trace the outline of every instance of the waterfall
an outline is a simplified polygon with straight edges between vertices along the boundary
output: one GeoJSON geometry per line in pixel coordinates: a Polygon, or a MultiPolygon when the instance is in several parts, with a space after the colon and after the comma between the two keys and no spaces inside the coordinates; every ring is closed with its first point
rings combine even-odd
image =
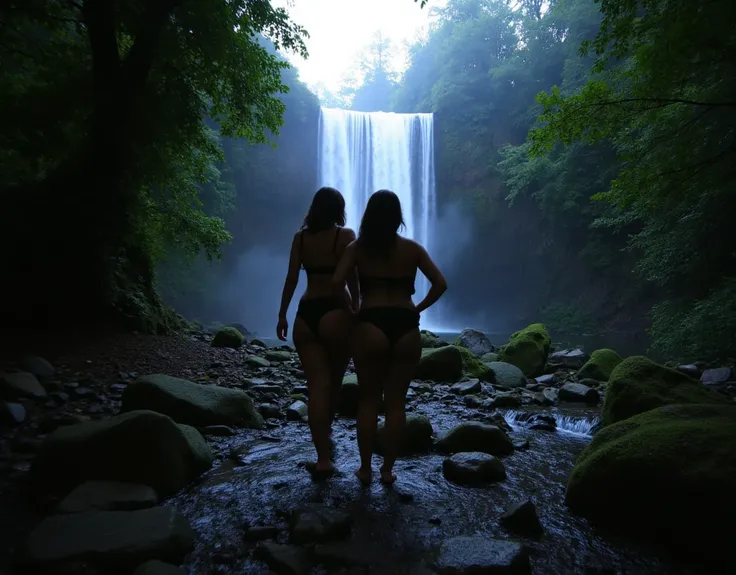
{"type": "Polygon", "coordinates": [[[550,417],[554,419],[556,430],[561,432],[588,437],[592,436],[593,431],[600,425],[600,419],[596,416],[590,416],[576,417],[560,413],[556,411],[530,412],[526,412],[514,410],[505,410],[503,414],[506,421],[511,427],[526,427],[530,420],[534,420],[535,416],[550,417]]]}
{"type": "MultiPolygon", "coordinates": [[[[403,234],[421,244],[432,254],[432,227],[435,220],[436,204],[433,129],[433,117],[432,113],[416,114],[401,114],[381,112],[359,112],[322,107],[320,112],[319,133],[319,186],[331,186],[340,190],[346,201],[347,226],[358,232],[361,217],[369,196],[380,188],[394,191],[401,200],[406,226],[403,234]]],[[[415,302],[424,297],[428,289],[428,281],[419,273],[415,302]]],[[[433,307],[423,316],[423,328],[432,323],[433,307]]]]}

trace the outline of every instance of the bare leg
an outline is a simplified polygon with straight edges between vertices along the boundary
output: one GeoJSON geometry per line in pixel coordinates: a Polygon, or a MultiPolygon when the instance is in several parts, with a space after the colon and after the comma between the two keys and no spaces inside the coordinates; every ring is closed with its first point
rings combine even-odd
{"type": "Polygon", "coordinates": [[[419,330],[417,329],[406,333],[397,341],[393,348],[387,376],[384,386],[385,416],[385,429],[386,437],[383,462],[381,470],[381,481],[386,484],[392,484],[396,479],[393,468],[403,441],[403,434],[406,420],[405,401],[409,384],[414,374],[421,355],[421,343],[419,330]]]}

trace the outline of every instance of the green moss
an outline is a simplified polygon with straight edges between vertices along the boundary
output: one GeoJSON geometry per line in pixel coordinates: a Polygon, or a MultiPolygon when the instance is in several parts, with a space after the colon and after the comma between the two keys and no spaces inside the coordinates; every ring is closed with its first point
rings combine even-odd
{"type": "Polygon", "coordinates": [[[451,346],[446,346],[434,349],[423,349],[422,354],[415,375],[415,379],[453,383],[462,378],[463,372],[463,358],[457,347],[451,346]]]}
{"type": "Polygon", "coordinates": [[[236,329],[232,327],[224,327],[217,332],[211,344],[212,347],[225,347],[238,349],[244,342],[246,338],[236,329]]]}
{"type": "Polygon", "coordinates": [[[422,348],[434,348],[443,346],[447,344],[441,340],[434,334],[426,330],[422,330],[420,333],[421,343],[422,348]]]}
{"type": "Polygon", "coordinates": [[[643,356],[633,356],[624,360],[613,370],[606,389],[602,414],[602,425],[609,425],[655,408],[668,404],[723,403],[726,398],[705,388],[699,383],[682,373],[658,364],[643,356]]]}
{"type": "Polygon", "coordinates": [[[592,353],[590,358],[578,372],[578,378],[589,378],[604,382],[608,381],[613,371],[623,360],[614,350],[605,348],[596,350],[592,353]]]}
{"type": "Polygon", "coordinates": [[[489,368],[474,354],[468,349],[464,347],[455,345],[455,348],[459,350],[462,357],[463,372],[470,377],[479,379],[483,381],[493,381],[494,376],[493,371],[489,368]]]}
{"type": "Polygon", "coordinates": [[[700,553],[705,549],[725,552],[736,535],[732,519],[736,513],[736,407],[730,405],[692,404],[688,405],[669,405],[645,412],[602,429],[580,455],[567,484],[566,502],[573,511],[611,526],[618,526],[630,534],[650,537],[658,535],[664,540],[700,553]],[[693,529],[682,528],[689,525],[698,527],[693,529]]]}
{"type": "Polygon", "coordinates": [[[527,377],[534,377],[542,373],[545,365],[551,344],[551,339],[544,324],[536,323],[512,334],[508,343],[499,350],[498,360],[518,366],[527,377]]]}

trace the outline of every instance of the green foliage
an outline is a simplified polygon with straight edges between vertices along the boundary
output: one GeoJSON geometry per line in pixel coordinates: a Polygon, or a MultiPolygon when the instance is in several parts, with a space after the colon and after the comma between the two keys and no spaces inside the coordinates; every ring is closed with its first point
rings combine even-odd
{"type": "Polygon", "coordinates": [[[542,309],[540,313],[541,320],[556,334],[583,334],[595,332],[596,328],[596,322],[591,312],[575,302],[570,303],[562,302],[552,302],[542,309]]]}

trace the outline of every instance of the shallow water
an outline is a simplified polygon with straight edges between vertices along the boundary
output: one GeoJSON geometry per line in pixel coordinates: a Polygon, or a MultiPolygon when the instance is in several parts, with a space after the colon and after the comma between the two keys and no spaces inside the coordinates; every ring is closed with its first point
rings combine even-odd
{"type": "MultiPolygon", "coordinates": [[[[314,457],[307,425],[290,423],[266,432],[249,431],[232,438],[217,440],[218,464],[200,483],[172,500],[190,520],[199,536],[197,546],[187,567],[191,574],[229,573],[262,574],[269,570],[249,556],[256,543],[244,543],[243,532],[249,526],[272,525],[281,527],[279,543],[288,539],[287,518],[289,512],[312,502],[349,511],[355,519],[351,536],[342,544],[358,564],[340,569],[330,569],[329,573],[419,573],[418,566],[431,565],[437,546],[448,536],[477,534],[522,540],[531,548],[532,571],[535,575],[564,574],[686,575],[691,572],[660,559],[653,551],[593,530],[586,521],[570,515],[563,504],[564,485],[575,458],[591,438],[585,435],[597,414],[592,410],[550,410],[563,425],[557,433],[530,431],[514,423],[515,412],[505,412],[516,437],[529,439],[530,448],[503,459],[509,476],[505,481],[485,488],[460,487],[446,481],[441,473],[442,456],[433,454],[403,459],[397,463],[398,480],[393,488],[384,488],[376,480],[370,488],[362,489],[352,473],[357,466],[354,420],[341,420],[334,426],[339,474],[328,481],[315,484],[300,463],[314,457]],[[498,525],[498,517],[510,503],[529,498],[534,500],[546,534],[538,541],[514,537],[498,525]]],[[[416,404],[416,412],[428,415],[438,436],[463,420],[480,419],[464,408],[433,403],[416,404]]],[[[318,566],[312,573],[327,573],[318,566]]]]}

